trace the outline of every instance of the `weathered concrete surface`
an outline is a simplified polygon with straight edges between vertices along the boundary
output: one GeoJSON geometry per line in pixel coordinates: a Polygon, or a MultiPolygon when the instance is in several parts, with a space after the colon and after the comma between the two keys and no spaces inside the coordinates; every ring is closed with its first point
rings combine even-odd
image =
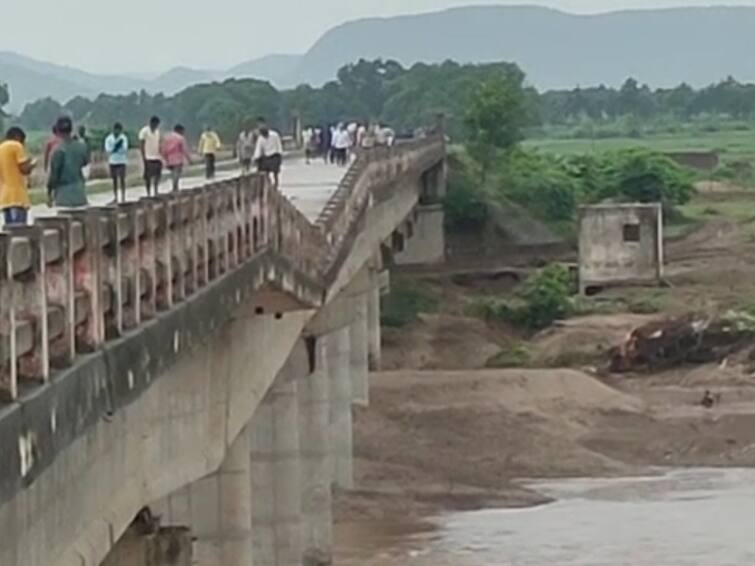
{"type": "Polygon", "coordinates": [[[301,462],[301,536],[304,566],[316,566],[332,563],[332,446],[329,423],[330,400],[329,379],[326,354],[327,348],[327,337],[317,338],[312,337],[298,342],[293,354],[299,349],[299,355],[306,363],[303,368],[305,372],[298,381],[297,388],[299,416],[299,435],[301,462]]]}
{"type": "Polygon", "coordinates": [[[227,451],[220,469],[179,490],[156,504],[150,506],[153,512],[157,514],[161,525],[188,528],[195,539],[194,554],[197,563],[206,566],[252,566],[252,534],[250,462],[248,449],[249,443],[249,429],[245,427],[227,451]]]}
{"type": "Polygon", "coordinates": [[[194,565],[192,538],[188,529],[182,528],[161,528],[156,533],[142,534],[136,529],[132,528],[123,536],[101,566],[190,566],[194,565]]]}
{"type": "Polygon", "coordinates": [[[332,462],[332,476],[334,485],[342,489],[353,489],[353,437],[352,402],[352,386],[350,372],[350,329],[346,327],[333,333],[328,339],[327,358],[327,364],[329,375],[330,403],[330,432],[333,451],[332,462]]]}
{"type": "MultiPolygon", "coordinates": [[[[310,313],[288,314],[278,321],[275,316],[238,319],[223,326],[208,343],[192,350],[182,345],[180,333],[157,333],[144,339],[176,350],[174,364],[164,372],[152,371],[150,360],[161,358],[159,349],[151,356],[137,355],[110,384],[104,356],[94,356],[67,379],[59,379],[48,395],[71,404],[40,403],[34,418],[47,422],[47,439],[36,440],[61,444],[54,460],[25,488],[0,506],[0,564],[57,564],[96,565],[107,554],[144,503],[157,500],[217,470],[226,456],[227,448],[249,419],[283,364],[310,313]],[[130,396],[131,382],[144,387],[131,403],[118,407],[117,396],[130,396]],[[100,408],[88,415],[79,411],[87,405],[100,408]]],[[[3,433],[24,436],[23,430],[3,427],[3,433]]],[[[32,417],[36,408],[29,402],[22,409],[32,417]]],[[[4,464],[20,466],[17,453],[4,464]]],[[[14,419],[21,426],[25,418],[14,419]]],[[[13,476],[3,473],[4,481],[13,476]]]]}
{"type": "MultiPolygon", "coordinates": [[[[266,403],[260,405],[314,312],[297,309],[268,316],[247,308],[278,266],[282,268],[276,288],[289,288],[294,296],[311,298],[311,305],[321,304],[324,293],[333,303],[366,266],[380,245],[416,205],[419,193],[418,173],[406,159],[386,164],[373,164],[369,178],[360,180],[364,200],[355,208],[346,207],[346,220],[338,225],[345,230],[332,276],[327,278],[327,294],[317,281],[299,280],[285,258],[307,242],[290,238],[276,249],[281,255],[264,252],[208,285],[203,293],[191,296],[173,308],[105,343],[95,354],[77,357],[75,368],[56,374],[50,384],[27,391],[25,382],[19,402],[4,406],[0,413],[0,445],[9,457],[0,462],[0,564],[12,566],[99,566],[142,506],[161,499],[216,472],[228,456],[229,448],[253,417],[252,426],[264,417],[266,403]]],[[[334,453],[339,485],[352,485],[350,329],[346,326],[339,330],[335,348],[326,348],[337,360],[334,371],[328,366],[329,395],[335,381],[336,413],[329,412],[334,453]]],[[[295,383],[287,395],[286,430],[298,429],[301,399],[295,383]]],[[[298,487],[287,501],[302,507],[304,495],[298,487]]],[[[266,507],[252,496],[253,519],[266,507]]],[[[263,227],[275,238],[275,225],[263,227]]],[[[252,531],[256,549],[257,527],[252,531]]]]}
{"type": "Polygon", "coordinates": [[[445,256],[445,244],[444,221],[445,217],[442,205],[434,205],[418,206],[410,217],[398,228],[403,237],[404,249],[394,255],[394,261],[399,265],[418,265],[443,263],[445,256]]]}
{"type": "Polygon", "coordinates": [[[622,204],[608,204],[580,208],[579,257],[579,269],[580,287],[583,292],[589,287],[622,283],[634,283],[658,281],[663,275],[663,238],[662,211],[660,205],[622,204]]]}

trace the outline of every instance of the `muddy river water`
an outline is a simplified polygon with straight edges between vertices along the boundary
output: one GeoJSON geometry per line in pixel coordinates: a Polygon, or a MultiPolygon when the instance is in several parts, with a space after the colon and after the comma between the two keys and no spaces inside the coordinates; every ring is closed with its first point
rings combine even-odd
{"type": "Polygon", "coordinates": [[[336,564],[370,566],[406,565],[423,566],[690,566],[743,566],[755,564],[755,469],[694,469],[671,471],[657,477],[571,480],[527,483],[532,487],[555,498],[555,503],[535,508],[516,510],[491,510],[450,514],[433,519],[427,524],[364,524],[343,526],[338,530],[339,554],[336,564]]]}

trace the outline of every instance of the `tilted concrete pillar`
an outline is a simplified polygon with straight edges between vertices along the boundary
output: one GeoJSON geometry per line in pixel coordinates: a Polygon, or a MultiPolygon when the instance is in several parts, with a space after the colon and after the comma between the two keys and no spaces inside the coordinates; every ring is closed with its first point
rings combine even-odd
{"type": "Polygon", "coordinates": [[[252,518],[255,566],[302,566],[301,527],[301,463],[299,451],[299,433],[297,383],[295,379],[290,379],[285,367],[257,410],[251,422],[250,447],[252,498],[257,499],[252,518]]]}
{"type": "Polygon", "coordinates": [[[354,312],[354,320],[350,327],[350,369],[352,384],[352,402],[357,405],[364,406],[369,405],[368,330],[368,303],[369,293],[363,293],[352,299],[354,312]]]}
{"type": "Polygon", "coordinates": [[[249,441],[248,428],[244,428],[227,452],[225,460],[218,471],[201,479],[171,495],[157,505],[155,510],[161,517],[161,525],[186,526],[195,538],[194,551],[194,564],[201,566],[253,566],[252,551],[252,506],[249,455],[248,449],[249,441]]]}
{"type": "Polygon", "coordinates": [[[298,380],[297,389],[299,404],[299,439],[302,459],[301,494],[303,562],[304,566],[320,566],[332,563],[332,493],[331,489],[333,468],[331,453],[329,376],[326,357],[327,339],[311,337],[300,343],[307,351],[309,375],[304,375],[298,380]]]}
{"type": "Polygon", "coordinates": [[[350,328],[346,327],[327,336],[327,362],[330,390],[330,419],[331,439],[333,451],[333,478],[335,486],[345,489],[353,489],[353,460],[352,399],[352,387],[350,371],[350,328]]]}

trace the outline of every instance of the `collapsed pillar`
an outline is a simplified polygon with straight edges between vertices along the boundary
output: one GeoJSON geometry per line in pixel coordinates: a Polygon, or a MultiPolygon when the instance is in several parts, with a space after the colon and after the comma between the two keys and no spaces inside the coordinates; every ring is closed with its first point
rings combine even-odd
{"type": "Polygon", "coordinates": [[[350,369],[352,384],[352,402],[357,405],[365,406],[369,404],[368,336],[368,293],[363,293],[353,298],[354,319],[350,327],[350,369]]]}
{"type": "Polygon", "coordinates": [[[297,384],[286,364],[263,401],[257,409],[251,423],[250,446],[252,497],[256,499],[252,515],[255,566],[300,566],[302,562],[301,529],[301,466],[299,450],[299,434],[297,384]]]}
{"type": "Polygon", "coordinates": [[[326,360],[326,339],[310,337],[296,345],[306,348],[308,366],[297,384],[299,419],[299,438],[301,454],[301,501],[303,562],[304,566],[324,566],[332,563],[332,494],[331,490],[332,476],[331,442],[329,425],[330,415],[329,377],[326,360]]]}
{"type": "Polygon", "coordinates": [[[345,327],[328,335],[327,344],[327,362],[330,390],[330,426],[333,455],[332,462],[334,486],[344,489],[351,489],[353,485],[353,456],[352,403],[352,386],[350,372],[350,327],[345,327]]]}

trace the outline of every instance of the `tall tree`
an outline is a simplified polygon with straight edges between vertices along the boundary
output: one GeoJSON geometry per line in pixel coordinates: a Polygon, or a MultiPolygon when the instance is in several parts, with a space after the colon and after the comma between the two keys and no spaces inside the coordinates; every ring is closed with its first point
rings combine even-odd
{"type": "Polygon", "coordinates": [[[474,91],[464,121],[467,130],[468,146],[471,154],[480,165],[483,180],[485,179],[498,153],[508,151],[515,147],[523,138],[522,130],[531,120],[528,110],[527,98],[523,89],[522,78],[505,73],[498,73],[481,83],[474,91]]]}

